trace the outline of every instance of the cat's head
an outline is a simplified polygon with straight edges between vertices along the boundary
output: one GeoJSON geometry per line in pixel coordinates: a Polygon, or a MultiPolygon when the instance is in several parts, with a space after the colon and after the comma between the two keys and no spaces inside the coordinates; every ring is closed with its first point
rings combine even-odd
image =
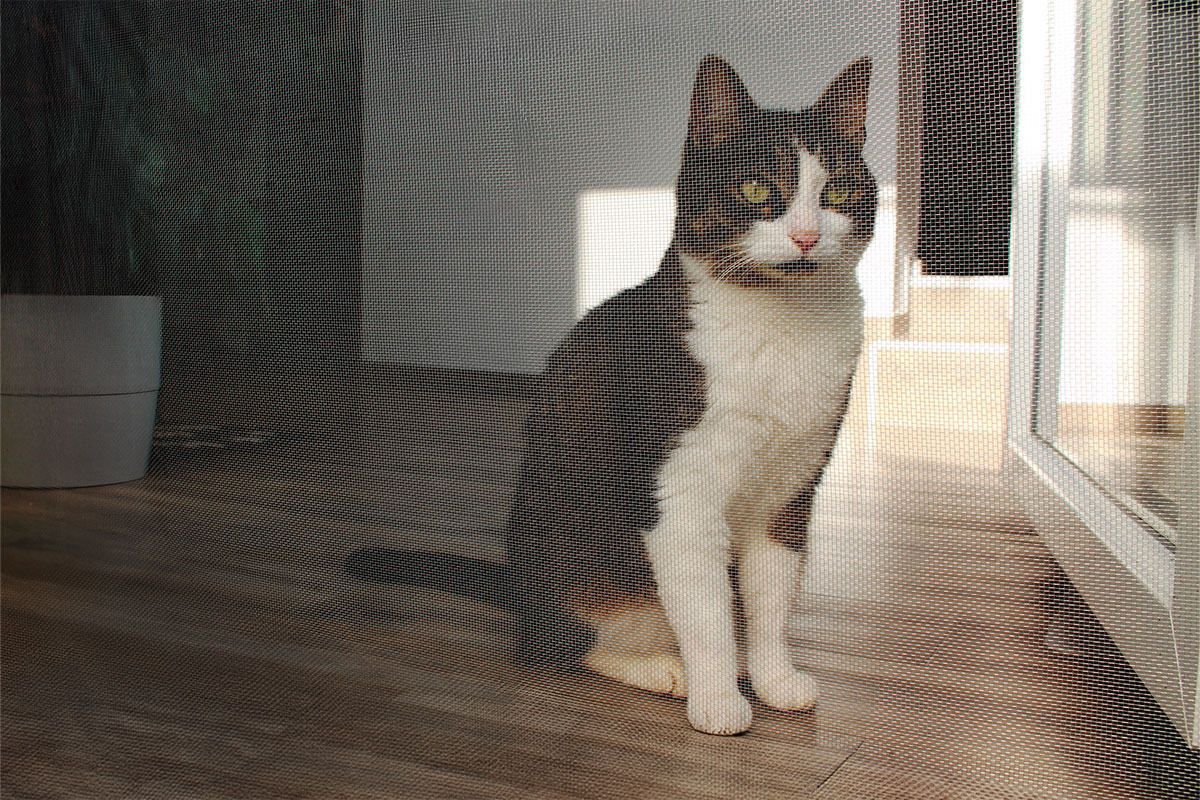
{"type": "Polygon", "coordinates": [[[813,107],[796,112],[763,109],[756,104],[733,69],[719,57],[707,56],[700,65],[693,90],[687,138],[676,192],[678,204],[673,244],[691,270],[742,286],[789,287],[853,282],[855,268],[872,235],[876,210],[876,184],[863,160],[862,151],[871,62],[867,57],[851,63],[832,83],[813,107]]]}

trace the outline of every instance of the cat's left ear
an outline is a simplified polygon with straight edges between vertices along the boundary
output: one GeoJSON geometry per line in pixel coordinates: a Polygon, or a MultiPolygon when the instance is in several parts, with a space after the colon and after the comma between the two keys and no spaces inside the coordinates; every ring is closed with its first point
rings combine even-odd
{"type": "Polygon", "coordinates": [[[861,149],[865,140],[865,121],[872,64],[870,57],[864,57],[853,62],[833,81],[813,107],[814,112],[827,118],[837,132],[854,143],[856,148],[861,149]]]}

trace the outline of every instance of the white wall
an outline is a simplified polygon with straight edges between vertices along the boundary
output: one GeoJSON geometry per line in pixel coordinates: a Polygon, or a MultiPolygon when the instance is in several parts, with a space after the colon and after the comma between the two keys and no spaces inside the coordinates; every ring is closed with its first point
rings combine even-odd
{"type": "Polygon", "coordinates": [[[550,4],[529,0],[506,3],[368,3],[364,29],[363,156],[364,160],[363,355],[367,360],[494,371],[537,372],[545,356],[576,318],[579,195],[594,190],[672,186],[679,162],[693,72],[705,53],[719,53],[735,66],[760,104],[796,108],[811,103],[837,72],[857,56],[872,55],[875,65],[866,157],[884,188],[895,184],[898,0],[822,0],[800,4],[773,2],[612,2],[550,4]]]}

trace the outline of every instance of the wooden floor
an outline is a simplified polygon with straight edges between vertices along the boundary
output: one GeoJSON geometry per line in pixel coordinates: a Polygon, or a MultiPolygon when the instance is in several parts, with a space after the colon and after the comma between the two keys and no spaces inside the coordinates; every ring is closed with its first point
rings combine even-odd
{"type": "MultiPolygon", "coordinates": [[[[793,632],[797,662],[820,679],[823,695],[815,711],[793,715],[760,707],[748,735],[708,737],[688,728],[681,701],[645,694],[588,674],[560,674],[516,668],[510,659],[511,619],[500,611],[437,592],[367,586],[341,576],[344,555],[367,543],[420,547],[500,558],[500,534],[520,454],[523,401],[509,393],[445,383],[416,385],[374,374],[305,389],[267,391],[263,377],[243,376],[236,387],[164,394],[163,423],[149,478],[125,485],[67,491],[3,490],[3,793],[4,797],[389,798],[1047,798],[1194,798],[1197,764],[1055,570],[1005,486],[1000,435],[987,425],[904,425],[877,403],[877,425],[869,426],[863,381],[819,502],[806,588],[797,601],[793,632]]],[[[880,369],[879,397],[892,402],[916,388],[880,369]]],[[[955,380],[903,370],[908,380],[955,380]]]]}

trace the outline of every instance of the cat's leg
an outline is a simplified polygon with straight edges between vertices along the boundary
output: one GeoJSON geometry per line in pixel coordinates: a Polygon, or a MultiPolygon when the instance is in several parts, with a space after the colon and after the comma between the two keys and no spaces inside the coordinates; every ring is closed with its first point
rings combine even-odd
{"type": "Polygon", "coordinates": [[[747,618],[747,668],[755,693],[767,706],[787,710],[803,710],[813,707],[817,698],[817,686],[812,677],[793,667],[787,640],[787,623],[799,573],[803,562],[802,555],[764,537],[745,544],[741,557],[739,571],[739,587],[747,618]]]}
{"type": "MultiPolygon", "coordinates": [[[[724,456],[713,432],[693,431],[668,458],[659,476],[659,522],[643,539],[654,573],[660,599],[677,640],[686,675],[688,696],[687,713],[691,726],[705,733],[727,735],[745,732],[752,722],[752,709],[737,687],[738,668],[732,604],[733,594],[728,572],[730,561],[730,532],[723,512],[738,483],[738,458],[724,456]]],[[[728,433],[720,438],[726,442],[738,441],[728,433]]]]}
{"type": "Polygon", "coordinates": [[[652,598],[630,598],[618,607],[588,613],[587,617],[595,632],[595,643],[583,658],[583,664],[590,670],[643,690],[679,697],[687,697],[684,665],[675,646],[673,634],[660,604],[652,598]]]}
{"type": "Polygon", "coordinates": [[[804,562],[803,549],[813,490],[803,490],[764,526],[757,526],[745,532],[740,540],[741,548],[738,573],[738,585],[746,616],[747,669],[756,694],[767,706],[787,710],[804,710],[813,706],[817,698],[817,683],[807,674],[794,668],[787,640],[787,625],[794,596],[804,562]]]}

